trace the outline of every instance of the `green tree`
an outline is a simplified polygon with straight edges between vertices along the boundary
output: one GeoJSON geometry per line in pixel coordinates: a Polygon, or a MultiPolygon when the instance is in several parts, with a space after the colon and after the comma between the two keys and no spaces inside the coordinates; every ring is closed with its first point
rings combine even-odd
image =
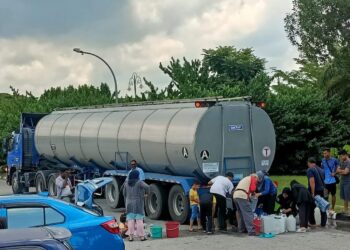
{"type": "MultiPolygon", "coordinates": [[[[336,96],[328,97],[324,90],[315,84],[311,84],[304,82],[297,85],[289,83],[282,78],[280,84],[275,85],[268,99],[267,111],[272,119],[276,131],[277,139],[277,151],[272,171],[280,174],[295,173],[301,173],[305,168],[305,162],[309,156],[319,157],[323,147],[335,147],[340,148],[348,142],[350,137],[348,132],[350,128],[346,118],[346,113],[342,107],[342,100],[336,96]]],[[[290,80],[290,74],[286,73],[288,82],[290,80]]]]}
{"type": "MultiPolygon", "coordinates": [[[[265,60],[255,56],[252,49],[244,49],[238,50],[232,46],[227,46],[214,49],[203,50],[203,57],[201,60],[197,59],[189,61],[185,58],[182,60],[172,58],[167,66],[160,64],[160,69],[172,79],[170,83],[164,90],[156,90],[153,86],[149,93],[153,99],[157,99],[166,98],[170,99],[179,98],[196,98],[212,96],[232,97],[241,96],[252,96],[253,100],[257,101],[266,100],[269,90],[271,80],[265,71],[265,60]]],[[[149,86],[153,85],[151,82],[146,80],[149,86]]]]}
{"type": "Polygon", "coordinates": [[[337,94],[343,97],[343,99],[349,102],[350,86],[350,20],[350,0],[293,0],[293,8],[291,13],[286,16],[285,21],[285,28],[292,44],[297,46],[300,52],[301,58],[305,61],[311,62],[321,66],[323,70],[319,83],[326,87],[328,94],[332,95],[337,94]]]}

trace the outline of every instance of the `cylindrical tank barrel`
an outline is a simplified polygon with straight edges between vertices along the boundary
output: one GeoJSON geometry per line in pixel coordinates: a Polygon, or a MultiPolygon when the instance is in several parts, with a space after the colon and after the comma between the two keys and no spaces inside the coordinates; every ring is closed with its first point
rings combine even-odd
{"type": "Polygon", "coordinates": [[[246,102],[219,102],[212,106],[195,108],[194,103],[186,103],[105,108],[56,111],[42,118],[37,125],[35,133],[35,144],[39,153],[48,159],[57,160],[68,165],[77,164],[84,166],[95,166],[105,169],[125,168],[130,160],[135,159],[145,171],[183,176],[204,177],[210,178],[228,171],[232,171],[237,175],[245,175],[260,169],[268,170],[272,163],[275,150],[275,134],[273,126],[269,117],[263,110],[246,102]]]}

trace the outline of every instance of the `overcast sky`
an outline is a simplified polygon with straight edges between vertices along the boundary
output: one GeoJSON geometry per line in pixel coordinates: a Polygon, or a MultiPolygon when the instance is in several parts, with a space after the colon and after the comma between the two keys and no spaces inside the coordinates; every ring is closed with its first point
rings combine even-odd
{"type": "Polygon", "coordinates": [[[266,58],[268,62],[267,67],[275,67],[286,70],[297,68],[292,58],[297,57],[296,49],[292,47],[286,36],[283,25],[283,18],[291,9],[291,0],[88,0],[0,0],[0,92],[9,92],[9,86],[12,85],[23,93],[28,90],[38,95],[51,86],[66,86],[70,84],[77,85],[86,83],[98,85],[102,82],[107,82],[114,89],[111,75],[107,68],[97,59],[87,55],[82,56],[73,52],[72,48],[77,47],[101,55],[112,67],[116,74],[120,90],[125,94],[127,89],[130,76],[135,72],[161,86],[170,81],[158,68],[159,62],[168,62],[171,57],[201,58],[202,48],[214,48],[220,45],[233,45],[239,48],[252,47],[258,56],[266,58]]]}

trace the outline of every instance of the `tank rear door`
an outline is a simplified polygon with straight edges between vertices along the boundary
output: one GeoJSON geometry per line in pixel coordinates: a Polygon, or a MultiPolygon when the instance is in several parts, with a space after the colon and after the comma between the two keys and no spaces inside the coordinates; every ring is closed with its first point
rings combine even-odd
{"type": "Polygon", "coordinates": [[[236,177],[242,178],[242,177],[250,174],[253,170],[254,162],[254,158],[253,154],[251,133],[250,120],[250,104],[246,103],[235,103],[235,104],[222,105],[223,111],[223,157],[224,167],[223,169],[224,173],[229,172],[233,172],[236,177]]]}

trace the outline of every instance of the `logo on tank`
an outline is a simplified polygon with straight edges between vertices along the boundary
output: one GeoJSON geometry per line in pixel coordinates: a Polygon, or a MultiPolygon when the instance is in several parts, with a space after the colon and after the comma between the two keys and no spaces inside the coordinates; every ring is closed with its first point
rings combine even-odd
{"type": "Polygon", "coordinates": [[[205,160],[209,159],[209,152],[207,150],[203,150],[202,152],[201,150],[200,157],[203,159],[201,160],[205,160]]]}
{"type": "Polygon", "coordinates": [[[262,149],[262,155],[267,158],[268,157],[271,155],[271,151],[270,147],[266,146],[262,149]]]}
{"type": "Polygon", "coordinates": [[[182,153],[184,158],[188,158],[189,154],[188,151],[189,150],[185,147],[182,148],[182,153]]]}

